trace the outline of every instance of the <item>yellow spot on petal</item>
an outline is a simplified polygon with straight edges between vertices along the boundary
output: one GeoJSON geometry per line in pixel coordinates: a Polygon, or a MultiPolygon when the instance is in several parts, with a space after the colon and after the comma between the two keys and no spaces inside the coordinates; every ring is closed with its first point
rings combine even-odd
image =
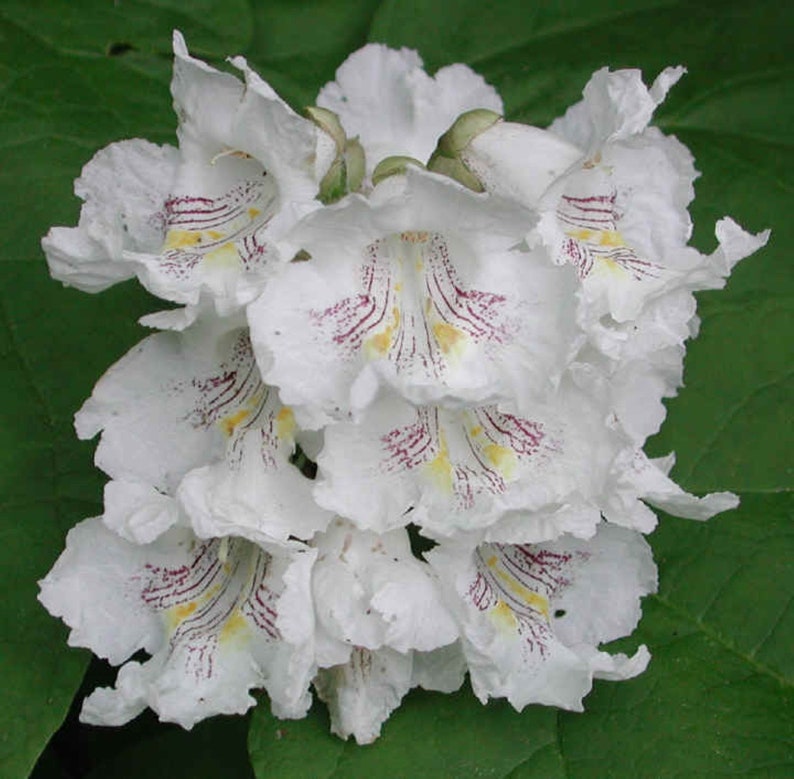
{"type": "Polygon", "coordinates": [[[469,431],[471,436],[476,438],[477,436],[481,435],[483,428],[478,425],[473,427],[469,431]]]}
{"type": "Polygon", "coordinates": [[[219,636],[219,641],[227,641],[247,631],[248,627],[248,623],[239,610],[235,610],[227,620],[222,629],[219,636]]]}
{"type": "Polygon", "coordinates": [[[215,241],[222,239],[224,237],[224,233],[220,232],[216,230],[209,230],[205,232],[209,238],[215,241]]]}
{"type": "Polygon", "coordinates": [[[238,265],[240,260],[238,252],[233,242],[228,242],[204,255],[204,262],[215,267],[234,267],[238,265]]]}
{"type": "Polygon", "coordinates": [[[450,494],[453,489],[453,469],[449,457],[449,453],[445,437],[440,433],[440,452],[430,461],[425,466],[433,482],[440,489],[450,494]]]}
{"type": "Polygon", "coordinates": [[[174,229],[168,231],[166,235],[163,250],[191,248],[200,244],[202,239],[202,232],[185,230],[174,229]]]}
{"type": "Polygon", "coordinates": [[[516,628],[517,622],[515,615],[508,605],[500,599],[495,606],[490,609],[489,613],[492,616],[498,627],[505,629],[513,630],[516,628]]]}
{"type": "Polygon", "coordinates": [[[433,333],[442,351],[446,354],[456,350],[465,338],[465,334],[457,328],[445,322],[440,322],[433,325],[433,333]]]}
{"type": "Polygon", "coordinates": [[[605,230],[604,231],[600,231],[598,243],[602,246],[609,247],[621,247],[626,245],[622,235],[619,231],[605,230]]]}
{"type": "Polygon", "coordinates": [[[288,407],[283,407],[276,416],[276,430],[277,436],[281,439],[292,439],[296,426],[293,411],[288,407]]]}
{"type": "Polygon", "coordinates": [[[491,464],[505,476],[509,478],[512,476],[517,460],[515,453],[508,448],[494,443],[492,443],[485,446],[482,451],[484,455],[491,464]]]}
{"type": "Polygon", "coordinates": [[[253,207],[250,207],[247,212],[250,219],[252,220],[256,218],[261,212],[261,210],[253,207]]]}
{"type": "Polygon", "coordinates": [[[385,356],[391,347],[395,332],[398,328],[400,323],[400,310],[395,306],[392,310],[392,322],[382,331],[365,340],[364,345],[365,354],[371,359],[375,359],[385,356]]]}
{"type": "Polygon", "coordinates": [[[405,231],[400,234],[401,240],[413,244],[421,244],[427,242],[430,234],[426,231],[405,231]]]}
{"type": "Polygon", "coordinates": [[[231,437],[239,424],[241,423],[251,415],[251,410],[247,408],[242,408],[220,420],[219,425],[226,436],[231,437]]]}
{"type": "Polygon", "coordinates": [[[198,605],[195,601],[191,601],[173,607],[166,612],[170,630],[174,630],[177,626],[195,612],[198,606],[198,605]]]}
{"type": "Polygon", "coordinates": [[[571,237],[577,240],[584,241],[591,241],[597,235],[597,231],[585,228],[569,230],[567,234],[571,237]]]}

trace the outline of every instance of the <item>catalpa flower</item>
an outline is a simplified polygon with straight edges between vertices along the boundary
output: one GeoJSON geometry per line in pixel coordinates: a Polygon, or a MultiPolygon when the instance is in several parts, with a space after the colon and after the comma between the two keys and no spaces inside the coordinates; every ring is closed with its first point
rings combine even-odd
{"type": "Polygon", "coordinates": [[[185,527],[175,527],[143,546],[118,537],[98,518],[85,520],[69,532],[66,549],[41,584],[40,600],[50,612],[62,618],[70,628],[70,645],[86,647],[115,665],[122,663],[115,688],[99,688],[84,701],[80,719],[91,724],[122,725],[150,706],[162,720],[176,722],[187,728],[212,714],[242,713],[256,703],[248,690],[264,686],[276,716],[296,718],[304,715],[310,704],[308,687],[314,672],[313,633],[314,624],[310,592],[310,570],[316,551],[305,548],[262,547],[242,539],[226,537],[202,540],[185,527]],[[127,659],[141,648],[152,656],[145,663],[127,659]]]}
{"type": "Polygon", "coordinates": [[[582,282],[582,302],[577,315],[586,328],[597,328],[605,314],[619,324],[639,318],[649,301],[675,289],[695,290],[721,287],[734,263],[766,243],[768,232],[754,237],[743,232],[730,220],[722,220],[716,229],[721,248],[709,258],[686,246],[693,230],[687,208],[694,197],[693,182],[697,175],[690,152],[674,137],[648,126],[654,111],[686,70],[681,67],[666,68],[647,89],[638,70],[598,71],[584,88],[583,99],[545,130],[498,120],[496,116],[474,119],[456,129],[462,147],[453,149],[478,183],[487,190],[538,209],[541,217],[529,240],[545,243],[554,261],[574,265],[582,282]]]}
{"type": "Polygon", "coordinates": [[[428,565],[412,556],[407,532],[398,529],[382,535],[357,529],[339,518],[312,543],[319,553],[311,576],[317,623],[317,663],[320,669],[314,683],[320,698],[328,703],[333,731],[345,739],[352,734],[359,743],[370,743],[380,734],[381,725],[413,686],[450,692],[458,688],[463,682],[463,661],[457,645],[458,630],[442,599],[441,592],[428,565]]]}
{"type": "Polygon", "coordinates": [[[442,68],[432,78],[425,72],[418,53],[405,48],[394,50],[380,44],[369,44],[350,56],[337,71],[335,81],[325,85],[319,92],[316,104],[336,113],[348,136],[358,137],[365,150],[368,174],[372,174],[376,165],[385,158],[396,156],[409,157],[425,162],[433,152],[439,137],[459,115],[469,110],[483,108],[502,112],[502,101],[495,89],[465,65],[457,64],[442,68]]]}
{"type": "Polygon", "coordinates": [[[691,496],[669,477],[674,458],[649,459],[642,448],[666,416],[663,401],[679,389],[686,341],[697,333],[695,290],[720,287],[736,262],[762,246],[768,234],[749,235],[728,218],[717,223],[718,249],[706,257],[688,246],[695,167],[686,147],[648,124],[683,68],[668,68],[646,89],[637,71],[597,72],[579,102],[546,130],[503,121],[497,92],[463,64],[426,74],[417,53],[373,44],[350,56],[302,119],[240,58],[231,59],[245,83],[191,58],[177,32],[173,92],[179,120],[179,149],[132,140],[109,146],[88,163],[76,188],[84,203],[78,228],[54,228],[43,241],[54,277],[92,292],[134,275],[153,293],[187,307],[146,318],[163,331],[144,340],[105,374],[75,418],[82,438],[101,434],[95,461],[109,476],[103,516],[79,523],[41,589],[41,601],[71,627],[70,641],[122,666],[114,688],[97,690],[85,700],[82,717],[96,724],[123,724],[147,707],[186,727],[212,714],[244,711],[255,702],[251,690],[264,688],[277,717],[302,717],[315,694],[328,705],[333,733],[369,744],[411,688],[456,691],[468,673],[478,699],[505,698],[517,709],[535,703],[579,710],[595,679],[627,680],[644,670],[651,655],[643,645],[630,656],[603,651],[600,645],[630,634],[641,616],[641,598],[656,590],[656,568],[644,537],[658,522],[652,507],[701,521],[738,504],[730,492],[691,496]],[[141,648],[151,658],[129,660],[141,648]]]}
{"type": "Polygon", "coordinates": [[[505,697],[518,710],[530,703],[539,703],[582,711],[581,699],[590,689],[593,678],[626,679],[644,671],[650,657],[646,647],[641,646],[633,657],[598,652],[597,645],[630,634],[640,618],[640,597],[656,591],[656,571],[649,546],[638,533],[603,523],[589,542],[567,537],[541,545],[485,543],[472,550],[443,544],[429,552],[430,565],[439,573],[450,592],[463,637],[463,646],[474,692],[483,703],[490,697],[505,697]]]}
{"type": "Polygon", "coordinates": [[[298,433],[291,410],[281,404],[275,390],[262,382],[252,351],[247,329],[232,321],[206,318],[181,333],[164,332],[148,337],[108,371],[76,416],[77,433],[84,439],[102,431],[95,463],[114,479],[105,490],[111,501],[111,526],[125,537],[147,543],[151,530],[173,522],[173,513],[163,507],[162,495],[177,495],[190,514],[192,527],[202,536],[234,534],[285,540],[290,536],[308,539],[332,518],[311,499],[311,484],[292,463],[298,433]],[[124,506],[131,499],[137,504],[133,513],[124,506]],[[145,510],[136,503],[146,495],[145,510]]]}
{"type": "Polygon", "coordinates": [[[449,179],[417,169],[409,169],[378,184],[368,198],[357,195],[306,217],[288,238],[296,246],[310,255],[311,261],[283,266],[248,312],[252,340],[266,381],[279,387],[282,399],[306,426],[315,427],[366,407],[382,386],[391,386],[413,403],[454,401],[486,402],[502,398],[540,399],[553,390],[576,344],[573,307],[575,278],[570,269],[548,263],[544,255],[517,250],[530,213],[501,199],[474,194],[449,179]]]}
{"type": "Polygon", "coordinates": [[[85,201],[77,228],[53,228],[42,243],[54,278],[92,293],[135,275],[156,296],[188,306],[186,311],[150,316],[146,322],[155,326],[183,327],[195,318],[198,306],[205,305],[226,316],[255,298],[271,267],[281,260],[275,242],[300,214],[314,206],[319,182],[331,162],[333,151],[331,141],[309,121],[296,115],[239,57],[231,61],[245,76],[245,83],[190,56],[181,35],[175,32],[172,91],[179,122],[179,149],[157,146],[141,140],[123,141],[101,151],[86,165],[74,191],[85,201]]]}

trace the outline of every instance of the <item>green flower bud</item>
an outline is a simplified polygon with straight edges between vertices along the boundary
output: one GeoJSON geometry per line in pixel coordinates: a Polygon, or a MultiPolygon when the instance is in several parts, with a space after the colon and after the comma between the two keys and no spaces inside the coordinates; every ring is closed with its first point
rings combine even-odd
{"type": "Polygon", "coordinates": [[[372,177],[373,185],[376,185],[389,176],[403,174],[406,170],[408,166],[416,166],[422,168],[426,167],[420,161],[408,156],[396,155],[387,157],[380,161],[373,172],[372,177]]]}
{"type": "Polygon", "coordinates": [[[485,191],[482,184],[459,157],[473,139],[503,119],[500,115],[487,109],[474,109],[460,115],[448,130],[439,140],[437,146],[428,163],[428,169],[454,179],[475,192],[485,191]]]}

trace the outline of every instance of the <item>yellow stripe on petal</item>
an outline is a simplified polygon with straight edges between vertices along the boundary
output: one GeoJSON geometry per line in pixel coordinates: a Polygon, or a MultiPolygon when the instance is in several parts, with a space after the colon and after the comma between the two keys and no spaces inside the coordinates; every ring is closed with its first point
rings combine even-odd
{"type": "Polygon", "coordinates": [[[489,613],[498,627],[508,630],[515,630],[517,625],[517,621],[513,612],[507,604],[500,599],[495,606],[490,609],[489,613]]]}
{"type": "Polygon", "coordinates": [[[465,338],[465,334],[457,328],[445,322],[441,322],[433,325],[433,334],[441,349],[446,354],[455,351],[459,348],[465,338]]]}
{"type": "Polygon", "coordinates": [[[167,232],[164,245],[164,250],[191,248],[200,245],[202,238],[202,231],[195,231],[172,229],[167,232]]]}
{"type": "Polygon", "coordinates": [[[448,493],[452,493],[453,489],[453,469],[449,457],[449,453],[445,438],[442,433],[440,436],[440,452],[431,460],[425,466],[433,482],[438,488],[443,490],[448,493]]]}
{"type": "Polygon", "coordinates": [[[173,607],[166,612],[169,628],[172,632],[177,626],[196,611],[198,605],[194,600],[190,602],[178,605],[173,607]]]}
{"type": "Polygon", "coordinates": [[[233,242],[227,242],[218,248],[205,254],[203,259],[206,264],[217,267],[233,267],[239,265],[240,259],[237,249],[233,242]]]}
{"type": "Polygon", "coordinates": [[[292,410],[288,407],[283,407],[276,416],[276,432],[278,437],[283,440],[286,439],[292,440],[296,427],[295,419],[292,410]]]}
{"type": "Polygon", "coordinates": [[[226,436],[231,437],[238,425],[247,419],[252,413],[250,409],[246,408],[243,408],[225,417],[219,421],[219,425],[226,436]]]}
{"type": "Polygon", "coordinates": [[[495,468],[506,478],[512,478],[517,461],[516,453],[509,448],[493,443],[484,446],[482,452],[491,465],[495,468]]]}
{"type": "Polygon", "coordinates": [[[220,633],[219,640],[222,642],[228,641],[248,631],[248,624],[246,620],[239,610],[235,610],[226,621],[220,633]]]}
{"type": "Polygon", "coordinates": [[[489,558],[486,563],[505,587],[513,595],[541,614],[547,621],[549,618],[549,600],[544,596],[527,588],[518,581],[514,577],[499,566],[498,558],[494,555],[489,558]]]}
{"type": "Polygon", "coordinates": [[[399,326],[401,317],[399,308],[395,306],[392,310],[392,322],[382,331],[372,336],[364,341],[364,349],[365,353],[369,359],[376,359],[385,356],[389,351],[392,345],[395,333],[399,326]]]}

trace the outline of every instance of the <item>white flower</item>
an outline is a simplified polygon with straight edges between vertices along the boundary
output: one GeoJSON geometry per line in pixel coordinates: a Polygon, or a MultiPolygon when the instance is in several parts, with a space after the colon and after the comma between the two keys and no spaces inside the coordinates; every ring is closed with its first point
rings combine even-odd
{"type": "Polygon", "coordinates": [[[69,532],[66,549],[41,584],[40,600],[53,615],[61,617],[71,629],[69,644],[84,647],[118,665],[142,648],[153,657],[145,662],[129,661],[120,669],[115,688],[99,688],[85,700],[80,719],[91,724],[122,725],[150,706],[163,719],[190,728],[200,720],[218,713],[242,713],[256,703],[249,690],[263,686],[269,693],[275,715],[283,717],[303,717],[310,703],[308,687],[314,671],[312,613],[309,578],[315,551],[307,549],[263,548],[239,538],[197,539],[188,529],[174,528],[147,545],[133,544],[113,534],[100,519],[87,519],[69,532]]]}
{"type": "MultiPolygon", "coordinates": [[[[576,266],[582,281],[583,302],[578,315],[583,326],[598,328],[600,319],[607,314],[619,323],[638,318],[649,300],[675,289],[695,290],[722,286],[730,269],[713,257],[705,257],[686,246],[692,231],[687,208],[694,195],[692,183],[697,175],[690,152],[676,139],[648,126],[654,111],[684,72],[684,68],[666,68],[648,90],[638,70],[598,71],[584,89],[584,98],[545,131],[512,123],[497,123],[474,138],[461,153],[461,159],[478,176],[487,190],[539,209],[542,215],[535,235],[547,245],[555,260],[576,266]]],[[[767,233],[755,238],[722,228],[720,253],[733,255],[733,263],[765,244],[767,233]]]]}
{"type": "Polygon", "coordinates": [[[631,633],[640,617],[640,597],[656,590],[656,571],[647,542],[637,533],[603,524],[589,542],[567,537],[541,545],[484,544],[474,549],[443,544],[428,553],[429,562],[441,575],[450,593],[449,601],[455,603],[473,690],[483,703],[490,697],[506,697],[517,710],[533,702],[582,711],[581,698],[589,692],[593,678],[627,679],[643,671],[650,657],[643,645],[632,658],[598,652],[597,645],[631,633]]]}
{"type": "Polygon", "coordinates": [[[445,605],[427,564],[413,557],[406,531],[398,530],[382,535],[360,531],[345,521],[336,519],[326,533],[318,534],[313,543],[319,554],[311,577],[317,624],[317,662],[321,669],[315,683],[318,693],[330,706],[333,731],[344,738],[352,734],[359,743],[369,743],[379,735],[381,726],[411,687],[418,684],[431,689],[455,690],[464,680],[460,651],[451,646],[458,638],[458,631],[445,605]],[[440,656],[433,653],[443,647],[448,647],[440,656]]]}
{"type": "Polygon", "coordinates": [[[299,421],[312,428],[366,407],[382,385],[392,386],[413,403],[466,400],[474,403],[515,396],[525,402],[552,391],[575,343],[573,322],[574,280],[569,268],[554,267],[541,255],[514,250],[525,230],[528,213],[499,199],[475,194],[447,179],[414,168],[381,182],[367,199],[354,195],[339,204],[308,215],[289,239],[311,255],[311,261],[284,266],[248,311],[252,340],[266,381],[279,387],[283,401],[293,407],[299,421]]]}
{"type": "Polygon", "coordinates": [[[147,338],[107,372],[76,416],[77,433],[84,439],[102,431],[95,462],[116,481],[110,483],[112,526],[125,537],[146,541],[134,525],[168,521],[169,512],[161,513],[159,493],[177,494],[190,515],[193,529],[203,538],[230,534],[286,540],[290,536],[309,538],[332,517],[312,502],[311,484],[290,461],[295,449],[297,431],[291,410],[279,403],[276,392],[261,381],[246,330],[229,321],[209,318],[181,333],[163,332],[147,338]],[[127,494],[137,501],[149,493],[145,518],[139,505],[134,516],[117,502],[127,494]]]}
{"type": "Polygon", "coordinates": [[[459,114],[471,109],[487,108],[501,113],[503,103],[495,90],[465,65],[457,64],[441,68],[433,78],[424,71],[421,58],[415,51],[405,48],[394,50],[380,44],[370,44],[351,55],[337,70],[336,81],[326,84],[318,95],[317,104],[337,113],[348,136],[358,136],[365,149],[369,174],[383,158],[396,155],[407,156],[426,162],[433,151],[439,137],[459,114]]]}
{"type": "Polygon", "coordinates": [[[92,293],[135,274],[154,295],[188,306],[187,311],[162,313],[146,319],[151,325],[182,328],[197,316],[198,307],[208,305],[226,316],[257,296],[271,266],[281,260],[274,242],[305,210],[313,208],[318,182],[331,160],[325,139],[312,123],[297,116],[238,58],[232,62],[246,74],[246,84],[189,56],[181,35],[175,31],[172,92],[179,121],[179,151],[135,140],[114,144],[98,153],[86,166],[74,189],[84,201],[78,228],[53,228],[42,242],[54,277],[92,293]]]}
{"type": "Polygon", "coordinates": [[[589,418],[585,398],[579,397],[564,410],[539,407],[534,419],[524,418],[495,405],[452,408],[413,405],[396,397],[382,396],[357,421],[334,424],[325,428],[325,445],[318,459],[319,470],[315,496],[319,503],[352,519],[358,526],[380,531],[415,522],[431,537],[446,537],[468,532],[499,533],[502,518],[521,511],[521,530],[507,523],[525,541],[544,541],[569,531],[582,536],[592,535],[601,515],[592,500],[613,454],[589,418]]]}

